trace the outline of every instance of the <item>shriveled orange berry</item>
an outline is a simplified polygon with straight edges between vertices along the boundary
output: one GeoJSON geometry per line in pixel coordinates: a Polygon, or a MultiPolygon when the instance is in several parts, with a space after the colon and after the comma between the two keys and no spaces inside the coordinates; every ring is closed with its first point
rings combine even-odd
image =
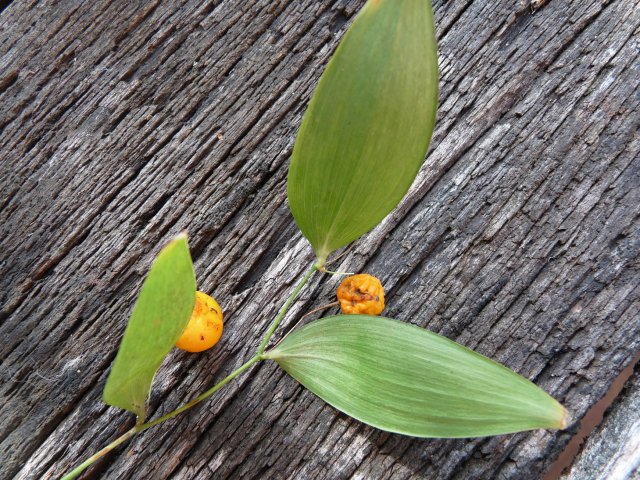
{"type": "Polygon", "coordinates": [[[368,274],[357,274],[346,278],[337,289],[337,297],[341,307],[342,312],[346,314],[361,314],[378,315],[384,310],[384,290],[379,279],[368,274]]]}
{"type": "Polygon", "coordinates": [[[194,308],[188,324],[181,336],[177,341],[176,346],[181,349],[190,352],[200,352],[210,348],[218,342],[222,334],[223,328],[223,318],[222,311],[218,303],[211,296],[197,290],[194,308]]]}

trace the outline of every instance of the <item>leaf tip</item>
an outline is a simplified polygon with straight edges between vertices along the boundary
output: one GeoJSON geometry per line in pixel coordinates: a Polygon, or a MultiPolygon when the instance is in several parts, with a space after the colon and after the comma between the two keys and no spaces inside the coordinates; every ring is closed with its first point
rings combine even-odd
{"type": "Polygon", "coordinates": [[[559,430],[563,430],[567,428],[571,422],[572,418],[570,412],[564,407],[562,407],[562,417],[559,423],[559,430]]]}
{"type": "Polygon", "coordinates": [[[175,236],[174,241],[183,240],[185,240],[186,241],[188,237],[188,233],[186,229],[182,231],[177,235],[175,236]]]}

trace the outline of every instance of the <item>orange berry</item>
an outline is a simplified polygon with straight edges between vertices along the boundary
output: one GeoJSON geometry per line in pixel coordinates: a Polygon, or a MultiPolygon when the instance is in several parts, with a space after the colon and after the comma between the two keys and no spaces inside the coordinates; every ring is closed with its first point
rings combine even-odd
{"type": "Polygon", "coordinates": [[[358,274],[346,278],[337,289],[337,297],[341,307],[342,312],[346,314],[361,314],[378,315],[384,310],[384,290],[379,279],[373,276],[366,274],[358,274]]]}
{"type": "Polygon", "coordinates": [[[223,318],[222,311],[218,303],[211,296],[197,290],[194,308],[191,317],[187,326],[178,340],[176,346],[181,349],[190,352],[200,352],[208,349],[214,346],[219,340],[222,334],[223,328],[223,318]]]}

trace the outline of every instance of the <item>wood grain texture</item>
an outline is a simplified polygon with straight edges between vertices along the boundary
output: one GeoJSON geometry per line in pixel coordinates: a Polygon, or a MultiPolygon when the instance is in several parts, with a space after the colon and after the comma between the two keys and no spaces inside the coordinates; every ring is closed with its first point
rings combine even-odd
{"type": "Polygon", "coordinates": [[[615,404],[611,407],[602,423],[586,442],[570,471],[562,476],[562,480],[581,480],[587,478],[596,478],[600,480],[633,480],[640,479],[640,376],[637,372],[627,383],[626,389],[622,392],[615,404]]]}
{"type": "MultiPolygon", "coordinates": [[[[179,231],[188,229],[200,289],[213,292],[225,310],[225,336],[217,348],[202,356],[173,351],[158,374],[150,404],[153,417],[168,412],[210,386],[249,357],[293,283],[312,260],[311,249],[298,232],[286,205],[286,171],[297,127],[320,73],[363,0],[321,0],[42,2],[14,1],[0,16],[0,338],[0,479],[55,478],[132,426],[131,416],[101,404],[101,391],[141,282],[158,250],[179,231]]],[[[638,0],[532,1],[435,0],[442,86],[438,122],[427,162],[402,205],[333,267],[377,274],[387,288],[387,315],[432,329],[497,360],[537,383],[565,404],[578,421],[640,349],[639,233],[640,81],[638,0]]],[[[271,362],[259,365],[198,409],[141,435],[105,459],[92,473],[102,478],[161,479],[239,478],[514,479],[539,477],[571,438],[572,432],[536,432],[473,440],[420,440],[384,433],[341,415],[295,383],[271,362]]],[[[285,321],[281,333],[292,327],[303,313],[332,300],[339,278],[315,276],[285,321]]]]}

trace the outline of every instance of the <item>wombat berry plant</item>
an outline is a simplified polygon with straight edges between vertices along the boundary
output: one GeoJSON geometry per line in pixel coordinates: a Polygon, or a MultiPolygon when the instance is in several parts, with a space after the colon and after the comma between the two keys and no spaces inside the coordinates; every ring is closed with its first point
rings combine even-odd
{"type": "MultiPolygon", "coordinates": [[[[275,361],[296,380],[337,409],[365,423],[387,431],[420,437],[468,437],[494,435],[539,428],[565,428],[569,415],[559,403],[528,380],[493,361],[447,339],[417,326],[377,316],[385,305],[381,285],[362,275],[345,282],[338,293],[343,312],[350,313],[317,320],[295,330],[274,347],[267,349],[274,332],[310,277],[324,268],[329,255],[365,234],[394,209],[408,190],[424,160],[435,121],[438,93],[437,51],[430,0],[369,0],[355,19],[321,77],[302,122],[293,151],[287,182],[289,205],[298,226],[313,248],[317,258],[290,293],[252,357],[228,376],[186,404],[161,417],[147,421],[147,402],[155,372],[176,342],[188,350],[201,350],[198,326],[188,326],[196,300],[196,280],[185,233],[179,236],[161,251],[143,285],[106,384],[103,399],[108,404],[135,413],[137,425],[67,474],[64,479],[76,478],[89,465],[131,437],[190,409],[260,361],[275,361]]],[[[213,336],[223,327],[220,306],[209,303],[215,309],[203,313],[212,316],[213,336]]]]}

